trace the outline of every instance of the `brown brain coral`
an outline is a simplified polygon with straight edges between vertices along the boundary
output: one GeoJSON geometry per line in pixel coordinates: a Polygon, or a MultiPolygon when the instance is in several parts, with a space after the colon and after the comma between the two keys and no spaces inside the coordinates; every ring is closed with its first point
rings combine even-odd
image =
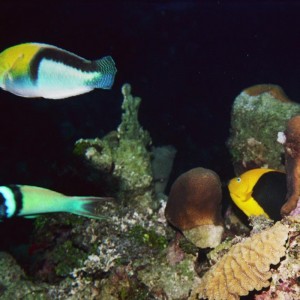
{"type": "Polygon", "coordinates": [[[213,266],[202,278],[200,284],[191,293],[190,300],[196,299],[223,300],[239,299],[239,296],[247,295],[251,291],[255,289],[260,290],[264,287],[268,287],[270,284],[269,280],[271,276],[270,265],[274,265],[279,263],[281,257],[285,256],[285,242],[288,236],[288,227],[278,222],[274,226],[266,230],[256,234],[246,239],[242,242],[232,246],[228,253],[223,256],[220,261],[213,266]]]}
{"type": "Polygon", "coordinates": [[[213,171],[209,169],[199,167],[189,170],[178,177],[171,187],[165,212],[165,215],[168,222],[178,229],[193,243],[199,248],[216,247],[221,241],[223,230],[223,219],[221,215],[221,204],[222,196],[221,183],[218,175],[213,171]]]}

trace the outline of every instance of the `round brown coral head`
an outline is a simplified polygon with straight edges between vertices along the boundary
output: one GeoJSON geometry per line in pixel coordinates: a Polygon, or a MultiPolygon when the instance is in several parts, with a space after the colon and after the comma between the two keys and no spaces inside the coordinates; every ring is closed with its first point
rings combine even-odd
{"type": "Polygon", "coordinates": [[[219,177],[214,171],[200,167],[192,169],[178,177],[171,188],[165,212],[166,218],[172,225],[178,229],[190,240],[196,245],[201,248],[214,247],[220,243],[223,231],[223,220],[221,214],[221,204],[222,196],[221,183],[219,177]]]}

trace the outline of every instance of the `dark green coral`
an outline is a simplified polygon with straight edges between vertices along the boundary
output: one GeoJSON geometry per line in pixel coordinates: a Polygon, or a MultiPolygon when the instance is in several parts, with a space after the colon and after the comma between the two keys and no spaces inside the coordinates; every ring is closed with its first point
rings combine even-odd
{"type": "MultiPolygon", "coordinates": [[[[235,166],[241,166],[245,169],[256,167],[267,167],[277,169],[285,169],[282,163],[283,149],[281,144],[277,142],[277,133],[285,130],[286,123],[291,117],[300,113],[300,105],[293,102],[284,102],[274,97],[273,93],[265,92],[252,96],[244,91],[235,99],[232,109],[231,122],[231,132],[228,144],[232,157],[233,162],[235,166]]],[[[241,172],[236,168],[236,174],[241,172]]]]}
{"type": "Polygon", "coordinates": [[[129,238],[131,238],[138,243],[141,244],[145,245],[149,247],[154,248],[161,250],[165,249],[167,247],[168,243],[166,237],[158,234],[152,229],[148,229],[148,230],[140,225],[135,225],[129,232],[129,238]]]}
{"type": "Polygon", "coordinates": [[[77,155],[84,158],[90,165],[93,169],[106,174],[107,181],[111,183],[113,189],[118,198],[126,205],[135,204],[137,208],[152,207],[153,205],[152,197],[153,191],[153,179],[151,167],[151,156],[148,148],[151,143],[150,133],[142,128],[138,120],[138,111],[142,98],[131,96],[131,88],[129,84],[124,84],[122,88],[122,93],[124,98],[122,106],[123,111],[122,116],[122,120],[116,131],[112,131],[101,139],[81,139],[76,142],[74,152],[77,155]]]}
{"type": "Polygon", "coordinates": [[[63,243],[56,246],[49,259],[52,260],[55,265],[55,271],[58,276],[65,276],[70,274],[74,268],[80,267],[85,259],[87,259],[88,255],[87,253],[81,250],[74,246],[73,242],[70,240],[68,240],[63,243]]]}

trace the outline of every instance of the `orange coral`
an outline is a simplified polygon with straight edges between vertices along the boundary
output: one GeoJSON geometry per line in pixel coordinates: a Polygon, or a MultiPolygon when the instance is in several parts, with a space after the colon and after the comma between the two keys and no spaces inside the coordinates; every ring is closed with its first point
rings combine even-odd
{"type": "Polygon", "coordinates": [[[291,101],[287,96],[281,87],[277,85],[271,84],[259,84],[250,87],[242,91],[248,94],[250,96],[257,96],[264,93],[268,93],[272,95],[275,98],[283,102],[291,102],[291,101]]]}
{"type": "Polygon", "coordinates": [[[266,230],[256,234],[246,239],[242,242],[232,246],[228,253],[223,256],[203,277],[199,285],[193,290],[189,300],[205,298],[211,300],[226,300],[239,299],[239,296],[244,296],[254,289],[259,290],[270,285],[269,279],[271,276],[270,265],[278,264],[280,260],[285,254],[285,248],[284,246],[288,236],[288,227],[278,222],[273,226],[266,230]]]}
{"type": "Polygon", "coordinates": [[[286,139],[284,143],[285,155],[285,165],[287,176],[287,188],[288,190],[286,199],[287,201],[281,209],[281,214],[285,215],[289,214],[292,210],[296,208],[298,200],[300,196],[300,117],[299,115],[292,118],[288,121],[287,127],[285,131],[285,135],[286,139]]]}

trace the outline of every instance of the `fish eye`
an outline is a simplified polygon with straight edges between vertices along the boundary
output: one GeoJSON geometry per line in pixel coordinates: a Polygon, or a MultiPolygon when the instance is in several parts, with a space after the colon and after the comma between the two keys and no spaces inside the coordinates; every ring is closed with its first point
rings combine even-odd
{"type": "Polygon", "coordinates": [[[237,180],[237,182],[241,182],[241,178],[239,177],[235,180],[237,180]]]}

